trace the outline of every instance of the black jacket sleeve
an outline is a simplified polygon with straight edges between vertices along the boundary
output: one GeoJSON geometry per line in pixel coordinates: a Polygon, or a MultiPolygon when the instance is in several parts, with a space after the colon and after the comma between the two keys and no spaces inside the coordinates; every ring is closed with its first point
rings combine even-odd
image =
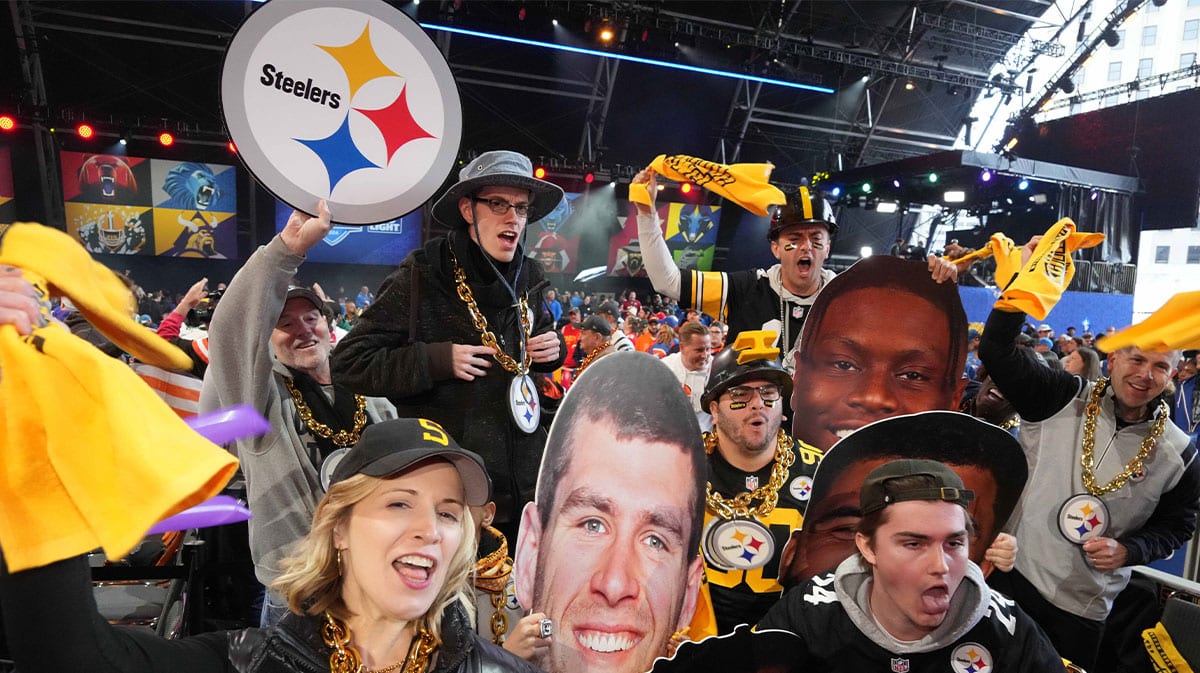
{"type": "Polygon", "coordinates": [[[1194,443],[1190,443],[1182,453],[1185,468],[1182,476],[1174,487],[1163,494],[1149,518],[1139,529],[1116,539],[1127,548],[1126,566],[1145,564],[1164,558],[1184,545],[1193,535],[1200,504],[1200,465],[1197,461],[1197,450],[1194,443]]]}
{"type": "Polygon", "coordinates": [[[1085,382],[1080,377],[1042,365],[1033,353],[1018,346],[1016,339],[1026,317],[1024,313],[1011,313],[993,309],[988,318],[979,348],[980,358],[998,388],[1013,405],[1022,420],[1036,422],[1050,418],[1070,402],[1081,390],[1085,382]]]}
{"type": "Polygon", "coordinates": [[[412,396],[431,390],[437,382],[453,378],[452,343],[427,343],[413,340],[410,331],[412,303],[421,301],[420,294],[436,291],[420,282],[420,262],[411,254],[384,282],[379,291],[377,300],[362,312],[354,327],[333,350],[331,364],[333,378],[357,393],[394,399],[412,396]]]}
{"type": "Polygon", "coordinates": [[[6,564],[0,571],[0,607],[3,611],[3,623],[17,669],[24,673],[224,673],[232,670],[228,662],[228,632],[214,632],[177,640],[166,640],[143,629],[113,627],[98,613],[92,590],[86,557],[80,556],[12,574],[8,573],[6,564]]]}

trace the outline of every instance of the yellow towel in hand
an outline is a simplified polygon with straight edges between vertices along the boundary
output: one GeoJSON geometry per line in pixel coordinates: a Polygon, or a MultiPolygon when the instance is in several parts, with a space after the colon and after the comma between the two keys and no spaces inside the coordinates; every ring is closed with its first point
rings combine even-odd
{"type": "Polygon", "coordinates": [[[1128,346],[1135,346],[1145,351],[1158,352],[1180,349],[1200,349],[1200,290],[1175,294],[1161,307],[1141,322],[1108,336],[1101,337],[1098,345],[1107,352],[1113,352],[1128,346]]]}
{"type": "Polygon", "coordinates": [[[48,300],[46,293],[66,295],[89,322],[120,348],[142,361],[167,369],[186,371],[193,366],[187,354],[132,318],[136,306],[132,294],[114,272],[94,260],[79,243],[65,232],[35,223],[15,223],[0,235],[0,263],[31,271],[46,282],[34,284],[48,300]]]}
{"type": "Polygon", "coordinates": [[[1024,312],[1040,320],[1044,319],[1061,298],[1074,275],[1074,265],[1070,254],[1075,250],[1095,246],[1104,240],[1104,235],[1097,233],[1076,233],[1073,221],[1064,217],[1054,224],[1043,236],[1026,264],[1020,265],[1021,248],[1016,248],[1007,237],[994,237],[990,243],[997,262],[996,280],[998,284],[1004,283],[1004,279],[1009,278],[994,308],[1008,312],[1024,312]]]}
{"type": "MultiPolygon", "coordinates": [[[[0,543],[11,571],[37,567],[102,546],[112,559],[124,556],[155,522],[201,502],[218,493],[236,469],[236,459],[189,428],[127,365],[106,355],[52,321],[23,338],[12,325],[0,325],[0,427],[4,441],[0,457],[0,543]]],[[[95,276],[104,277],[68,248],[81,246],[65,236],[40,239],[66,249],[26,250],[32,263],[50,272],[46,276],[24,267],[23,275],[39,289],[53,284],[78,306],[85,306],[116,334],[129,319],[113,301],[121,295],[95,276]],[[75,274],[92,280],[82,283],[75,274]]],[[[23,267],[9,246],[11,233],[29,225],[15,225],[0,236],[0,261],[23,267]]],[[[121,346],[151,356],[158,350],[152,341],[141,345],[137,334],[121,346]]]]}
{"type": "MultiPolygon", "coordinates": [[[[782,191],[768,182],[773,167],[771,163],[725,165],[684,155],[658,155],[649,165],[655,172],[669,179],[684,182],[689,182],[727,198],[743,208],[760,216],[770,216],[770,206],[786,204],[786,198],[782,191]]],[[[630,184],[629,200],[649,206],[651,202],[644,184],[630,184]]]]}

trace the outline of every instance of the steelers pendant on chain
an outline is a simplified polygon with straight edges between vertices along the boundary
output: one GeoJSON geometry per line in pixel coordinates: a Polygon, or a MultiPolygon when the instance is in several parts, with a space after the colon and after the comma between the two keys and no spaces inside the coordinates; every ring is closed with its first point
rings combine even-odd
{"type": "Polygon", "coordinates": [[[1059,531],[1069,542],[1080,545],[1093,538],[1102,536],[1109,526],[1110,519],[1107,507],[1100,498],[1089,494],[1078,494],[1065,501],[1058,513],[1059,531]]]}
{"type": "Polygon", "coordinates": [[[532,434],[538,427],[541,415],[539,398],[536,386],[528,373],[512,378],[508,392],[510,409],[513,420],[519,429],[526,434],[532,434]]]}
{"type": "Polygon", "coordinates": [[[775,540],[766,527],[754,519],[740,518],[728,520],[715,516],[703,534],[703,551],[706,559],[713,565],[725,571],[740,570],[750,570],[764,567],[773,556],[775,549],[775,540]]]}
{"type": "Polygon", "coordinates": [[[319,470],[319,476],[322,487],[327,492],[331,484],[333,472],[341,461],[350,450],[348,447],[338,449],[330,453],[323,461],[319,470]]]}

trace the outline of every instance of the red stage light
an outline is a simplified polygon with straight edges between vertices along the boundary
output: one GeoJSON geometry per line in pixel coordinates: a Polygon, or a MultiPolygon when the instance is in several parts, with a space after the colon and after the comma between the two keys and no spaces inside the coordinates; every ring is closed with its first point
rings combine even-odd
{"type": "Polygon", "coordinates": [[[585,183],[590,184],[594,181],[594,174],[589,172],[585,175],[584,179],[585,183]]]}
{"type": "Polygon", "coordinates": [[[534,177],[538,179],[544,179],[546,175],[546,168],[539,166],[534,169],[534,177]]]}
{"type": "Polygon", "coordinates": [[[16,127],[16,121],[14,117],[9,115],[0,115],[0,130],[5,131],[13,131],[16,127]]]}
{"type": "Polygon", "coordinates": [[[167,132],[162,132],[158,137],[158,141],[162,146],[167,147],[171,146],[175,142],[175,138],[171,133],[167,132]]]}
{"type": "Polygon", "coordinates": [[[227,149],[232,153],[237,153],[237,149],[233,141],[229,141],[228,143],[227,141],[227,149]]]}
{"type": "Polygon", "coordinates": [[[81,123],[76,128],[77,136],[83,139],[90,139],[94,137],[95,133],[94,127],[86,123],[81,123]]]}
{"type": "Polygon", "coordinates": [[[680,190],[682,194],[689,194],[692,190],[692,185],[689,183],[684,183],[680,186],[680,190]]]}

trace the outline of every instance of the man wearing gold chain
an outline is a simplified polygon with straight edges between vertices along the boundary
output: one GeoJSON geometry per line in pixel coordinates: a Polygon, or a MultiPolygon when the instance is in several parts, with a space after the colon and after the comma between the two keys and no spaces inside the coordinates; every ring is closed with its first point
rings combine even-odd
{"type": "Polygon", "coordinates": [[[997,385],[1022,418],[1019,438],[1029,464],[1029,484],[1009,526],[1023,546],[1014,572],[994,574],[988,581],[1011,597],[1038,621],[1062,655],[1089,671],[1095,664],[1096,652],[1113,600],[1129,581],[1132,566],[1164,558],[1192,537],[1200,501],[1200,474],[1194,443],[1169,421],[1169,409],[1162,397],[1178,354],[1174,352],[1147,352],[1132,346],[1109,354],[1109,378],[1092,381],[1038,364],[1017,346],[1016,337],[1027,315],[997,308],[989,316],[980,348],[981,358],[997,385]]]}
{"type": "Polygon", "coordinates": [[[712,361],[710,377],[702,398],[703,407],[713,416],[713,431],[704,433],[708,467],[705,524],[701,547],[705,562],[705,578],[699,607],[688,634],[693,639],[730,632],[739,624],[755,624],[778,599],[783,589],[778,578],[782,551],[791,531],[800,527],[820,452],[799,446],[781,429],[783,402],[792,391],[792,379],[778,363],[777,334],[769,331],[744,331],[712,361]]]}
{"type": "MultiPolygon", "coordinates": [[[[264,436],[237,440],[232,450],[238,455],[245,478],[249,508],[254,515],[249,524],[250,548],[257,578],[266,587],[279,575],[278,563],[309,530],[316,505],[324,493],[334,462],[329,456],[340,455],[354,445],[366,424],[395,417],[395,409],[386,400],[360,396],[330,380],[330,311],[312,289],[288,286],[309,250],[331,230],[330,213],[322,201],[317,218],[294,212],[282,232],[251,256],[229,284],[209,329],[209,363],[200,398],[200,411],[210,411],[238,404],[249,404],[270,420],[272,430],[264,436]]],[[[271,626],[288,611],[281,598],[269,591],[264,598],[261,626],[271,626]]]]}
{"type": "Polygon", "coordinates": [[[440,423],[459,443],[483,456],[494,483],[497,527],[513,538],[522,505],[531,500],[546,436],[540,421],[541,400],[531,374],[552,372],[562,365],[566,351],[550,317],[535,309],[546,284],[541,264],[525,256],[520,240],[527,224],[550,214],[564,196],[560,187],[532,176],[532,164],[526,156],[508,150],[483,153],[462,167],[460,178],[432,207],[432,217],[451,229],[445,237],[434,238],[408,255],[382,285],[377,300],[362,313],[356,326],[335,349],[332,364],[335,379],[359,393],[387,396],[402,417],[424,417],[440,423]]]}

